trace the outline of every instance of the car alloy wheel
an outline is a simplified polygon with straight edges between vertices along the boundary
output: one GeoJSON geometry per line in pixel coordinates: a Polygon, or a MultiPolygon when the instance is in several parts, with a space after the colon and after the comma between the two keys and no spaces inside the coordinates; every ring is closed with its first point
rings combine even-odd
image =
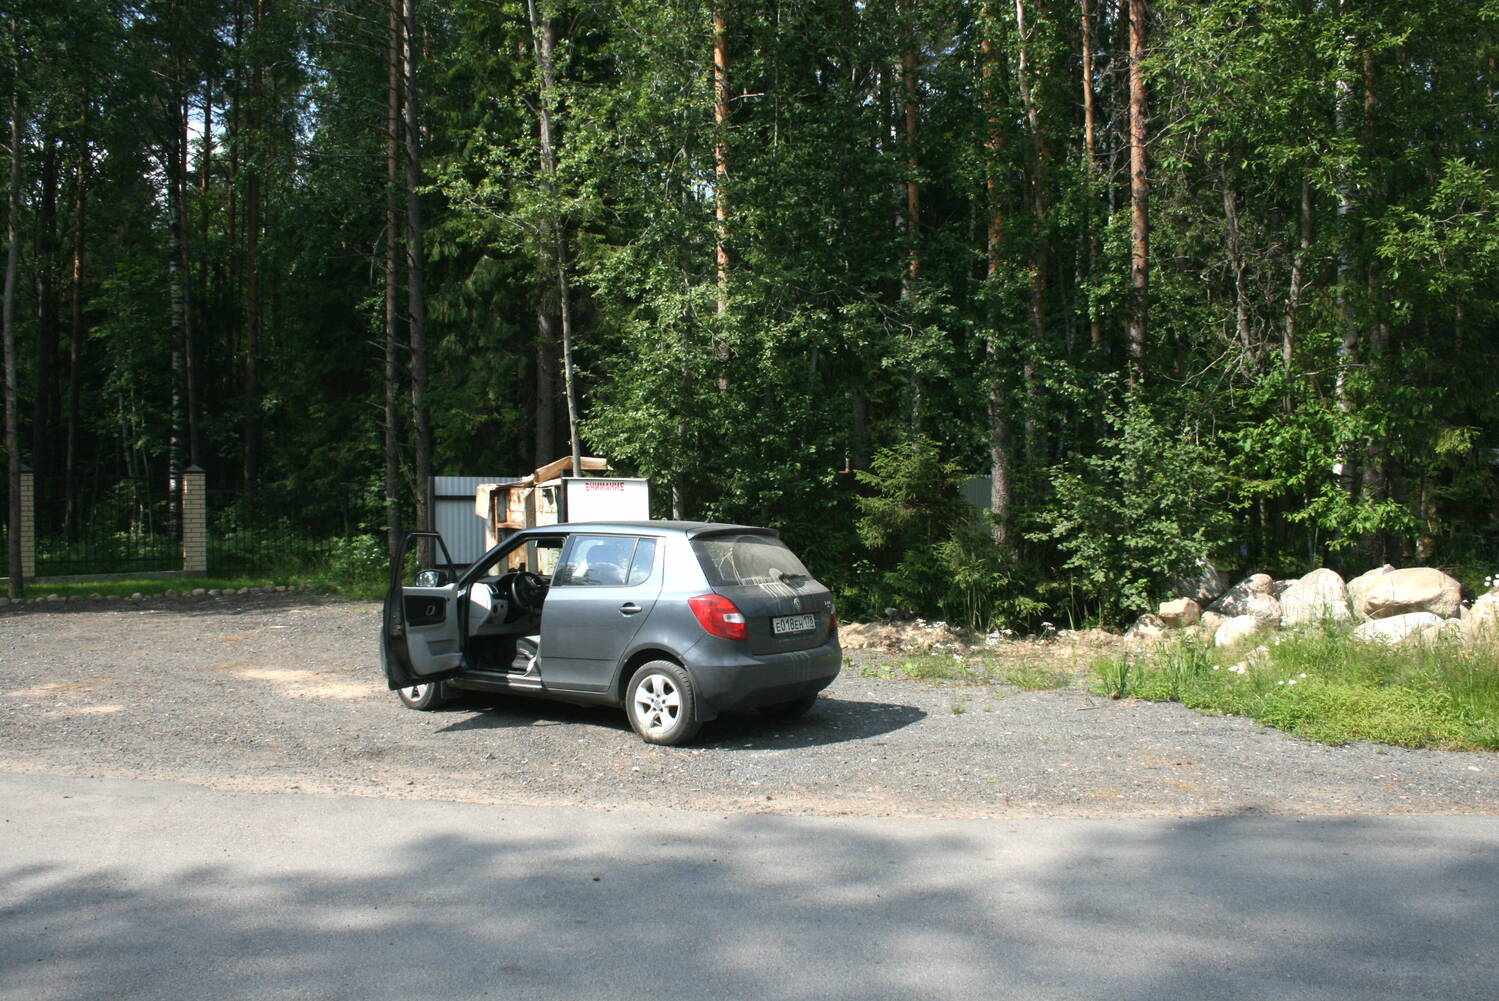
{"type": "Polygon", "coordinates": [[[654,661],[642,667],[631,680],[627,695],[627,715],[634,730],[648,743],[671,745],[683,743],[696,734],[700,726],[696,711],[691,682],[686,670],[675,664],[664,661],[654,661]]]}
{"type": "Polygon", "coordinates": [[[448,700],[441,681],[420,684],[399,689],[397,693],[403,704],[409,708],[426,711],[438,708],[448,700]]]}

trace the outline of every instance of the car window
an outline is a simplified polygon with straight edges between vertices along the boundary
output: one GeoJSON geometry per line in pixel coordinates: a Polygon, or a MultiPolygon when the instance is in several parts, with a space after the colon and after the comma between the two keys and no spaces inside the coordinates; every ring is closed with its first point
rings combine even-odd
{"type": "MultiPolygon", "coordinates": [[[[639,540],[634,537],[583,535],[573,535],[569,540],[551,581],[553,587],[582,586],[622,586],[633,575],[637,543],[647,543],[654,549],[654,540],[639,540]]],[[[647,563],[642,581],[649,575],[649,563],[647,563]]]]}
{"type": "Polygon", "coordinates": [[[740,533],[695,538],[690,544],[712,586],[731,586],[749,584],[774,584],[790,579],[805,579],[810,576],[804,565],[778,537],[760,534],[740,533]]]}
{"type": "Polygon", "coordinates": [[[640,539],[636,545],[631,565],[627,577],[626,583],[631,586],[643,584],[650,576],[654,565],[657,543],[656,539],[640,539]]]}
{"type": "Polygon", "coordinates": [[[514,548],[504,555],[494,559],[479,572],[482,578],[497,578],[510,570],[528,570],[546,578],[554,572],[565,538],[559,536],[534,538],[514,548]]]}

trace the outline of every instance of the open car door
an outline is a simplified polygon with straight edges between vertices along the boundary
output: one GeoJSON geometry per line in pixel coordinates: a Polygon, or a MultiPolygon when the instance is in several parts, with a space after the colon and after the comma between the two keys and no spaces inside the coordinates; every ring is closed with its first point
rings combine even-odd
{"type": "Polygon", "coordinates": [[[391,568],[390,582],[384,606],[381,649],[383,665],[390,689],[395,690],[442,679],[458,672],[463,666],[463,634],[459,617],[458,588],[452,559],[440,535],[432,532],[412,532],[407,535],[391,568]],[[442,556],[443,569],[423,569],[416,573],[411,583],[403,581],[403,572],[414,543],[424,539],[435,540],[442,556]]]}

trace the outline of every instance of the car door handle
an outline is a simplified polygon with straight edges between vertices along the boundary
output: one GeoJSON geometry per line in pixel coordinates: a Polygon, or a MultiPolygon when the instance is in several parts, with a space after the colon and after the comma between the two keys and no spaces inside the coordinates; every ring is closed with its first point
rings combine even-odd
{"type": "Polygon", "coordinates": [[[626,602],[620,606],[620,612],[625,616],[636,614],[642,610],[640,606],[633,602],[626,602]]]}

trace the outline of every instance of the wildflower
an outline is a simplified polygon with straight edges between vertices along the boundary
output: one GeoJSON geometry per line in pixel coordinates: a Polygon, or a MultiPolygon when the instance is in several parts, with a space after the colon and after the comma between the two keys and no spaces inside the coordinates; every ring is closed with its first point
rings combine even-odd
{"type": "Polygon", "coordinates": [[[1298,675],[1299,679],[1303,679],[1307,678],[1307,674],[1303,672],[1298,675]]]}
{"type": "Polygon", "coordinates": [[[1277,686],[1281,686],[1287,683],[1283,680],[1277,680],[1276,682],[1277,686]]]}

